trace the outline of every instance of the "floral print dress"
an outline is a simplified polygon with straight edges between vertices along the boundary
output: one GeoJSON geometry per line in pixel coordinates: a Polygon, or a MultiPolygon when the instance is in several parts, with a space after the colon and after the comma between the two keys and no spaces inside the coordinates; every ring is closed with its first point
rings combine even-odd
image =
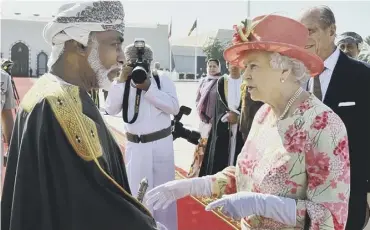
{"type": "Polygon", "coordinates": [[[255,215],[244,218],[241,223],[242,229],[303,229],[308,226],[311,230],[321,229],[341,230],[345,228],[347,218],[350,183],[349,153],[346,129],[342,121],[334,112],[312,95],[302,103],[292,116],[278,122],[271,108],[267,105],[262,106],[256,115],[248,138],[238,158],[236,167],[229,167],[213,176],[212,195],[217,198],[224,194],[230,194],[241,191],[254,192],[268,194],[295,199],[297,203],[296,226],[287,226],[271,219],[255,215]]]}

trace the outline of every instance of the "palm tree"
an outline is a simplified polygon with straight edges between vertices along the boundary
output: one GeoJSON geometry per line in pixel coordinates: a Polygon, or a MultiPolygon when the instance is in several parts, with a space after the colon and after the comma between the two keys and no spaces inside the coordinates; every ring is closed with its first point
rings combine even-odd
{"type": "Polygon", "coordinates": [[[370,46],[370,35],[366,37],[364,41],[370,46]]]}

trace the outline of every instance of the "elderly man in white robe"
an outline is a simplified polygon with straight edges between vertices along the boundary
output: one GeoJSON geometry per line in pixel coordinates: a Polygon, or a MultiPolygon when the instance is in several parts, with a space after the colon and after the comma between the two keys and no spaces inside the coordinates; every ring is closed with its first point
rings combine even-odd
{"type": "MultiPolygon", "coordinates": [[[[167,77],[159,75],[154,71],[150,71],[150,64],[153,59],[153,53],[150,46],[146,45],[144,49],[143,58],[148,63],[144,70],[148,73],[146,80],[140,84],[135,84],[132,78],[132,72],[134,64],[138,57],[137,48],[132,44],[125,48],[124,54],[127,64],[123,68],[119,77],[113,82],[109,91],[105,106],[106,112],[111,115],[115,115],[122,111],[127,139],[127,143],[125,156],[128,178],[131,190],[136,195],[139,191],[139,184],[143,178],[147,178],[148,182],[148,190],[167,182],[175,179],[174,151],[173,146],[173,138],[171,132],[171,119],[170,115],[176,115],[179,111],[179,104],[175,86],[171,79],[167,77]],[[126,103],[127,107],[123,109],[126,103]]],[[[165,225],[168,229],[177,230],[177,209],[175,203],[169,209],[163,210],[157,210],[153,212],[154,218],[159,222],[165,225]]],[[[147,208],[153,210],[151,206],[147,208]]]]}

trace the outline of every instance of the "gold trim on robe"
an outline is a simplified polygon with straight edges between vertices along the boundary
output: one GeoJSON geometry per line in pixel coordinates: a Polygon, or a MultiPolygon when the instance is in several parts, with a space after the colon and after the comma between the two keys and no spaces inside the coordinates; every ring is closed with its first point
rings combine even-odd
{"type": "Polygon", "coordinates": [[[26,100],[22,101],[21,106],[25,111],[30,112],[36,104],[38,102],[44,98],[49,102],[55,116],[62,128],[70,143],[78,155],[85,161],[89,161],[102,156],[102,152],[95,122],[93,121],[82,113],[82,103],[80,99],[78,87],[71,85],[63,85],[56,81],[53,81],[50,76],[45,75],[41,78],[25,97],[26,100]]]}
{"type": "Polygon", "coordinates": [[[79,93],[79,89],[78,86],[62,84],[58,81],[54,75],[48,74],[44,74],[35,84],[33,88],[31,88],[25,96],[20,106],[27,112],[31,112],[35,105],[43,99],[46,99],[49,103],[53,112],[68,140],[79,157],[86,161],[93,161],[105,177],[109,180],[120,190],[126,195],[130,197],[151,216],[150,211],[145,207],[135,198],[125,191],[125,189],[114,180],[101,166],[98,159],[103,154],[95,122],[82,113],[82,104],[79,93]]]}

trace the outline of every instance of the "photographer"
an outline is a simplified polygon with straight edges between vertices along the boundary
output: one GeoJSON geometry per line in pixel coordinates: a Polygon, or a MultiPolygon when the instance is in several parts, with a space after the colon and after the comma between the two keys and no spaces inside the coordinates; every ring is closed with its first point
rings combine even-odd
{"type": "MultiPolygon", "coordinates": [[[[158,76],[156,71],[150,71],[150,65],[153,59],[153,53],[150,47],[146,45],[144,41],[136,42],[126,47],[124,53],[127,64],[123,68],[119,77],[113,82],[109,91],[105,106],[106,112],[111,115],[118,114],[121,110],[125,124],[126,136],[128,141],[126,147],[125,159],[130,187],[133,194],[137,194],[140,182],[144,177],[148,179],[148,190],[167,182],[175,179],[175,168],[174,159],[173,138],[171,134],[171,114],[176,115],[179,111],[179,104],[174,83],[167,77],[158,76]]],[[[170,204],[169,209],[153,211],[152,207],[148,207],[153,213],[155,219],[165,225],[168,229],[177,230],[177,217],[176,204],[170,204]]]]}

